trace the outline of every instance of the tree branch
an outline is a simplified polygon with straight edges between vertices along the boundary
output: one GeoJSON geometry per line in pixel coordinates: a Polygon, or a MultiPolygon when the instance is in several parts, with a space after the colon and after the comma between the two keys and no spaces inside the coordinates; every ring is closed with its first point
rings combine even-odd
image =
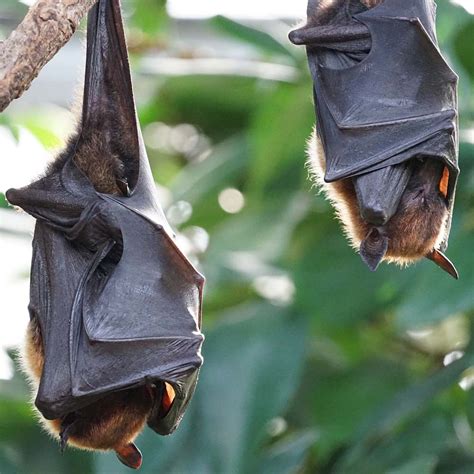
{"type": "Polygon", "coordinates": [[[97,0],[38,0],[31,8],[21,23],[4,42],[0,42],[0,113],[15,99],[21,96],[28,88],[44,66],[70,39],[82,18],[97,0]]]}

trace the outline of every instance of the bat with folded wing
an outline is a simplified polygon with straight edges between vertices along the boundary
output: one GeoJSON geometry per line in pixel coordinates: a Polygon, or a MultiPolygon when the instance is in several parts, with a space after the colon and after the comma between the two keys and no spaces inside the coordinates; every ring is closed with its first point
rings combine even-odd
{"type": "Polygon", "coordinates": [[[204,280],[178,248],[159,203],[137,119],[119,0],[99,0],[88,16],[87,57],[82,116],[78,129],[65,149],[41,179],[24,188],[7,192],[8,202],[22,208],[37,219],[33,242],[30,299],[30,322],[24,350],[24,364],[34,386],[35,402],[47,429],[59,438],[63,448],[68,444],[88,450],[114,450],[121,461],[132,468],[141,467],[141,455],[133,441],[147,424],[159,434],[167,435],[176,429],[193,394],[202,362],[201,303],[204,280]]]}
{"type": "Polygon", "coordinates": [[[375,270],[381,261],[395,262],[403,265],[428,257],[454,277],[458,277],[456,269],[444,254],[448,244],[458,173],[457,77],[442,57],[437,42],[435,24],[436,5],[433,0],[309,0],[308,20],[305,26],[290,33],[290,40],[297,45],[306,45],[309,65],[313,81],[317,123],[314,135],[310,142],[310,165],[315,178],[333,204],[351,242],[371,270],[375,270]]]}

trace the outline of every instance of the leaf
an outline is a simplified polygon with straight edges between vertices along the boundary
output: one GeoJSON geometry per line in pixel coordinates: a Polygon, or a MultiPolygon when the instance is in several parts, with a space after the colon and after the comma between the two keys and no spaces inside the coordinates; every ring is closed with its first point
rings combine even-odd
{"type": "Polygon", "coordinates": [[[269,449],[261,462],[259,467],[255,472],[262,474],[295,474],[301,472],[306,458],[310,449],[318,437],[314,431],[306,431],[304,432],[295,434],[288,438],[280,441],[269,449]]]}
{"type": "Polygon", "coordinates": [[[245,137],[240,136],[236,136],[218,145],[213,151],[209,157],[202,161],[190,164],[182,170],[171,184],[170,189],[175,200],[184,200],[189,202],[194,205],[211,192],[220,190],[245,168],[248,161],[248,156],[247,145],[245,137]]]}
{"type": "Polygon", "coordinates": [[[331,366],[330,362],[324,365],[323,361],[306,374],[305,389],[308,393],[299,401],[307,413],[309,406],[311,415],[310,423],[318,429],[319,437],[317,445],[318,458],[327,459],[333,451],[342,445],[346,445],[352,441],[356,434],[357,427],[365,420],[372,415],[374,408],[389,400],[398,392],[399,388],[407,384],[408,378],[406,368],[390,361],[381,358],[368,360],[356,365],[349,365],[343,368],[331,366]]]}
{"type": "Polygon", "coordinates": [[[471,250],[472,240],[472,232],[453,229],[448,255],[459,269],[460,277],[459,281],[454,280],[437,268],[433,268],[433,264],[427,261],[418,265],[423,269],[418,272],[418,276],[411,286],[403,302],[396,312],[396,323],[401,331],[427,326],[440,321],[454,314],[469,311],[474,308],[474,258],[474,254],[471,250]]]}
{"type": "Polygon", "coordinates": [[[435,397],[458,381],[462,373],[474,363],[474,355],[469,352],[465,357],[436,372],[425,380],[418,382],[395,396],[389,403],[377,410],[362,424],[354,438],[352,446],[339,462],[337,472],[345,472],[366,456],[374,443],[390,434],[411,416],[417,413],[435,397]]]}
{"type": "Polygon", "coordinates": [[[248,187],[250,192],[260,199],[269,194],[280,194],[297,188],[302,180],[306,179],[307,173],[303,166],[306,160],[305,144],[314,124],[314,110],[310,94],[311,88],[310,84],[305,83],[298,86],[285,84],[280,86],[269,100],[255,114],[250,131],[250,142],[252,153],[252,159],[248,187]]]}
{"type": "Polygon", "coordinates": [[[423,456],[415,460],[411,460],[399,467],[391,470],[386,473],[388,474],[414,474],[412,473],[421,474],[434,474],[437,461],[436,456],[423,456]]]}
{"type": "Polygon", "coordinates": [[[146,35],[150,37],[163,36],[168,32],[168,17],[166,11],[166,0],[134,0],[135,6],[135,10],[132,17],[132,21],[133,25],[146,35]]]}
{"type": "Polygon", "coordinates": [[[259,49],[263,52],[270,55],[278,55],[288,57],[293,59],[294,55],[289,42],[282,43],[269,33],[262,31],[232,20],[223,16],[215,16],[209,20],[210,25],[222,32],[237,39],[242,42],[245,42],[259,49]]]}
{"type": "Polygon", "coordinates": [[[262,271],[264,275],[273,272],[268,265],[279,260],[285,252],[296,227],[306,214],[308,209],[308,200],[306,196],[299,194],[294,196],[283,206],[278,203],[272,206],[268,205],[262,214],[260,206],[241,214],[230,217],[214,230],[213,236],[206,258],[206,267],[210,278],[224,278],[222,271],[230,270],[244,278],[252,280],[262,271]]]}

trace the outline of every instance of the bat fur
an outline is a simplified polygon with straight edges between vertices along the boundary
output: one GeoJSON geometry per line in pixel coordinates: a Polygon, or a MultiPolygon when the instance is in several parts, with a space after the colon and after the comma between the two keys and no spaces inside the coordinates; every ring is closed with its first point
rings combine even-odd
{"type": "MultiPolygon", "coordinates": [[[[405,265],[422,259],[434,249],[438,248],[443,237],[448,215],[448,211],[445,201],[437,190],[444,168],[442,164],[433,160],[420,163],[413,174],[401,201],[397,212],[387,224],[376,228],[382,235],[388,237],[388,247],[384,260],[390,263],[405,265]]],[[[374,227],[362,219],[354,187],[351,178],[330,183],[324,182],[325,166],[324,151],[315,130],[308,143],[308,165],[311,174],[318,187],[322,190],[335,209],[336,213],[351,244],[355,249],[359,249],[361,244],[370,233],[374,227]]]]}

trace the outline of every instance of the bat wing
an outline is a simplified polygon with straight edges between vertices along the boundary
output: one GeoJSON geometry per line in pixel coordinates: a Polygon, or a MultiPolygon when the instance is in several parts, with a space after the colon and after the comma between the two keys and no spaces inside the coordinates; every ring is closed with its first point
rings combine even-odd
{"type": "Polygon", "coordinates": [[[40,322],[45,353],[45,364],[35,404],[47,419],[60,418],[114,391],[147,384],[160,393],[166,381],[175,389],[176,397],[168,414],[164,417],[160,412],[161,400],[157,399],[149,424],[158,433],[167,434],[176,428],[193,393],[202,361],[201,306],[204,280],[175,244],[172,232],[157,199],[156,190],[137,121],[124,34],[118,0],[100,0],[89,15],[86,75],[82,120],[79,134],[45,177],[25,188],[8,192],[7,197],[10,202],[23,208],[37,219],[32,270],[30,311],[40,322]],[[77,147],[92,135],[103,143],[107,152],[120,157],[130,192],[124,197],[99,193],[75,164],[74,158],[77,147]]]}
{"type": "MultiPolygon", "coordinates": [[[[345,19],[339,24],[308,26],[289,35],[294,42],[306,44],[310,68],[313,79],[318,131],[325,153],[327,182],[358,176],[403,163],[419,155],[443,161],[450,170],[447,198],[452,212],[458,172],[457,76],[446,63],[438,48],[435,30],[435,3],[431,0],[389,0],[369,10],[353,14],[349,22],[345,19]],[[370,36],[370,48],[366,45],[370,36]]],[[[315,3],[310,1],[310,11],[315,3]]]]}
{"type": "Polygon", "coordinates": [[[316,94],[318,110],[327,154],[327,180],[332,181],[370,171],[389,165],[398,164],[420,153],[444,159],[453,169],[457,169],[457,157],[455,152],[457,117],[457,77],[443,59],[435,42],[423,22],[431,24],[423,9],[417,13],[416,3],[426,6],[426,2],[387,2],[355,17],[369,29],[372,40],[372,47],[366,58],[349,68],[337,69],[317,66],[316,94]],[[402,3],[410,3],[412,12],[402,8],[402,3]],[[407,17],[407,13],[417,15],[413,17],[407,17]]]}

